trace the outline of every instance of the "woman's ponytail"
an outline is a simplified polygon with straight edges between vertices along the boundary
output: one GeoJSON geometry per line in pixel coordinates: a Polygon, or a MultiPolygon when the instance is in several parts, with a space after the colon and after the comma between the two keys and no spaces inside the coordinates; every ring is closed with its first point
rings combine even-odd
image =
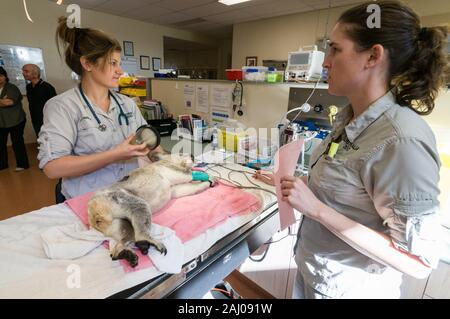
{"type": "Polygon", "coordinates": [[[447,54],[447,41],[448,29],[445,27],[433,27],[429,28],[422,28],[418,30],[416,40],[416,49],[409,66],[406,71],[398,75],[394,81],[397,85],[397,102],[401,105],[405,105],[409,106],[416,112],[421,115],[427,115],[431,113],[435,105],[434,101],[439,93],[440,88],[445,85],[446,80],[449,73],[449,62],[447,54]]]}
{"type": "Polygon", "coordinates": [[[76,74],[81,75],[82,73],[82,68],[80,60],[81,55],[77,47],[77,34],[81,30],[77,28],[69,28],[67,25],[67,17],[58,17],[58,26],[56,32],[56,41],[58,52],[61,56],[61,46],[64,51],[65,62],[76,74]]]}
{"type": "Polygon", "coordinates": [[[67,25],[67,17],[60,17],[58,20],[58,26],[56,32],[56,42],[58,51],[61,56],[61,48],[63,48],[65,60],[70,69],[80,76],[82,76],[83,70],[80,59],[81,57],[85,57],[87,61],[96,64],[100,58],[107,58],[114,52],[121,52],[121,46],[117,40],[98,30],[87,28],[69,28],[67,25]]]}

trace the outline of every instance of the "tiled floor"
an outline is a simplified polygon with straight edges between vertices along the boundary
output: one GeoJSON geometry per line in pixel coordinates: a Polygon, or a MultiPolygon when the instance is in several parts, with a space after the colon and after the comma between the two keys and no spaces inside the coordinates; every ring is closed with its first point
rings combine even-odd
{"type": "Polygon", "coordinates": [[[48,179],[42,171],[38,168],[37,153],[37,144],[27,144],[27,151],[31,168],[20,172],[15,172],[15,158],[11,148],[8,149],[9,163],[9,169],[0,171],[0,220],[2,220],[21,214],[42,208],[43,207],[55,204],[54,188],[57,181],[48,179]]]}

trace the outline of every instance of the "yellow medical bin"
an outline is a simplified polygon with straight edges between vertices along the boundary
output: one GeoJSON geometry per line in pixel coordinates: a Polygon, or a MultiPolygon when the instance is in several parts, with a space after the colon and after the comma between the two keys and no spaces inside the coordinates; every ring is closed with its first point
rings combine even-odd
{"type": "Polygon", "coordinates": [[[249,135],[247,133],[243,132],[236,133],[231,130],[219,129],[218,132],[218,140],[219,148],[222,148],[228,151],[237,152],[238,150],[238,140],[240,139],[245,138],[249,135]]]}

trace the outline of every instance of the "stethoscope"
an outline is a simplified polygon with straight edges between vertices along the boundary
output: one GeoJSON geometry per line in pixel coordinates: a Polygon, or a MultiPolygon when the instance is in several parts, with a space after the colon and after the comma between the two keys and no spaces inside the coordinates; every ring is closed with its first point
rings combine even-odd
{"type": "MultiPolygon", "coordinates": [[[[102,132],[106,131],[106,125],[101,123],[101,122],[91,105],[85,95],[82,89],[81,83],[80,82],[79,87],[80,93],[85,103],[94,117],[98,124],[98,129],[102,132]]],[[[109,91],[109,96],[112,97],[115,102],[118,106],[120,111],[119,110],[118,122],[119,120],[119,125],[122,125],[122,119],[124,119],[127,126],[129,125],[129,121],[121,106],[121,105],[117,99],[114,94],[109,91]]]]}

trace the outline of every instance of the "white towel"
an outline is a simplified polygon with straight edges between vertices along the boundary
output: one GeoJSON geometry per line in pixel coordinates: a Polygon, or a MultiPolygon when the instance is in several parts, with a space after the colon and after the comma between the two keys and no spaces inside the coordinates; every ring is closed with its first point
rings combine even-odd
{"type": "Polygon", "coordinates": [[[85,226],[80,224],[71,224],[67,225],[51,227],[41,234],[42,241],[44,250],[48,258],[53,259],[75,259],[84,256],[99,246],[106,238],[102,233],[94,229],[87,230],[85,226]]]}
{"type": "Polygon", "coordinates": [[[184,256],[184,247],[180,239],[176,234],[174,230],[157,224],[152,224],[151,229],[151,237],[156,240],[161,241],[165,246],[168,254],[164,255],[151,247],[150,248],[148,254],[149,257],[152,261],[157,269],[164,272],[176,274],[181,272],[184,256]]]}
{"type": "MultiPolygon", "coordinates": [[[[110,238],[105,237],[102,233],[94,229],[89,230],[83,225],[77,223],[67,225],[51,227],[41,234],[44,251],[49,259],[74,259],[79,258],[87,254],[99,246],[107,239],[110,243],[110,247],[113,247],[114,241],[110,238]]],[[[165,246],[168,254],[164,255],[152,248],[149,249],[148,255],[157,269],[166,273],[179,273],[182,267],[184,255],[184,246],[174,231],[169,228],[156,224],[152,224],[151,229],[151,237],[156,240],[161,241],[165,246]]]]}

